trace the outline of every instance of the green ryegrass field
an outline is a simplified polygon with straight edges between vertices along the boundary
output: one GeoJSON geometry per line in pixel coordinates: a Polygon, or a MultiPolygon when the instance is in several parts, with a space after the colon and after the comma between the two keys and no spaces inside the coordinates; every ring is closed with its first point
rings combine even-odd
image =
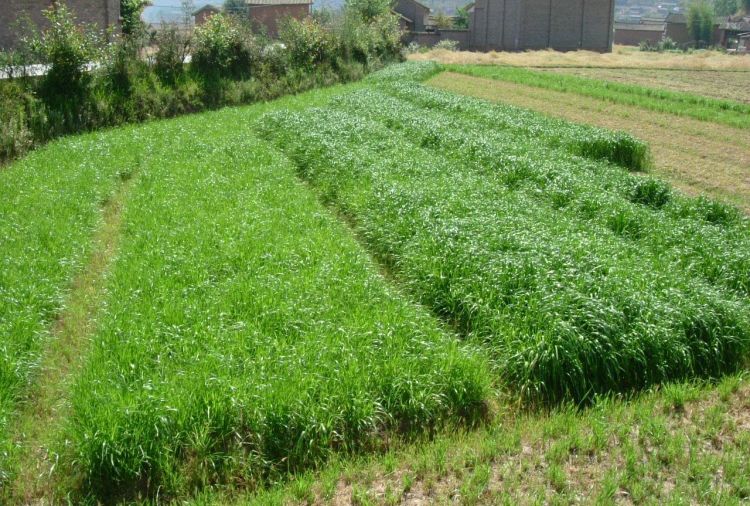
{"type": "MultiPolygon", "coordinates": [[[[523,423],[540,438],[562,436],[545,479],[563,491],[566,452],[602,452],[627,437],[625,428],[586,440],[590,421],[619,413],[641,425],[650,401],[626,399],[665,384],[673,412],[703,396],[678,382],[722,380],[723,403],[741,394],[750,346],[750,222],[738,209],[704,198],[687,198],[649,175],[649,146],[630,135],[566,122],[433,89],[418,83],[442,70],[436,64],[392,65],[361,83],[318,90],[272,102],[61,139],[0,171],[0,464],[1,502],[243,501],[286,503],[309,502],[334,500],[338,472],[318,498],[309,485],[320,468],[365,470],[361,455],[396,455],[394,448],[439,448],[450,443],[450,432],[488,442],[461,488],[461,497],[478,497],[493,483],[490,455],[520,452],[523,423]],[[51,375],[65,386],[58,406],[30,407],[60,332],[94,250],[93,239],[114,199],[123,200],[115,251],[110,254],[87,330],[67,370],[51,375]],[[30,439],[26,425],[42,424],[40,440],[30,439]],[[518,426],[507,422],[518,413],[529,419],[518,426]],[[516,431],[504,434],[498,418],[516,431]]],[[[739,438],[723,471],[733,498],[749,490],[742,479],[744,439],[739,438]]],[[[433,479],[466,467],[443,457],[423,465],[433,479]]],[[[346,502],[370,504],[368,493],[355,488],[344,494],[346,502]]],[[[648,439],[621,458],[639,460],[656,440],[648,439]]],[[[401,499],[413,485],[409,473],[399,474],[401,499]]],[[[603,495],[612,499],[620,483],[613,474],[603,495]]],[[[396,474],[397,463],[387,461],[383,473],[396,474]]]]}
{"type": "Polygon", "coordinates": [[[640,85],[614,82],[585,77],[552,73],[507,66],[487,65],[448,65],[449,70],[469,75],[500,80],[557,91],[570,92],[619,104],[632,105],[649,110],[663,112],[721,124],[742,129],[750,128],[750,105],[739,101],[709,97],[692,93],[653,88],[640,85]]]}

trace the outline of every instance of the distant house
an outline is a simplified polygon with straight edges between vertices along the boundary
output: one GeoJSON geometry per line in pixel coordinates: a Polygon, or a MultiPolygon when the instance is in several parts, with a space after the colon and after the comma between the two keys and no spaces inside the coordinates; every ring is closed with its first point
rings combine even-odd
{"type": "Polygon", "coordinates": [[[254,27],[263,31],[271,38],[277,38],[280,24],[285,18],[304,19],[310,15],[313,0],[245,0],[248,7],[249,17],[254,27]]]}
{"type": "Polygon", "coordinates": [[[687,25],[687,19],[684,13],[669,13],[665,20],[665,30],[664,35],[669,38],[682,47],[690,44],[694,42],[693,38],[690,34],[687,25]]]}
{"type": "MultiPolygon", "coordinates": [[[[676,42],[678,46],[683,48],[692,46],[696,42],[688,27],[686,14],[680,13],[669,13],[665,20],[665,30],[664,35],[676,42]]],[[[711,43],[721,43],[722,33],[720,26],[724,20],[720,19],[716,19],[714,23],[714,28],[711,43]]]]}
{"type": "Polygon", "coordinates": [[[738,44],[736,50],[739,53],[746,53],[750,54],[750,32],[746,33],[740,34],[738,38],[738,44]]]}
{"type": "Polygon", "coordinates": [[[638,46],[643,42],[647,42],[653,44],[657,44],[663,38],[665,27],[663,20],[661,23],[652,23],[642,22],[634,23],[630,22],[624,23],[615,23],[614,43],[619,45],[638,46]]]}
{"type": "Polygon", "coordinates": [[[194,18],[194,22],[195,26],[200,26],[204,24],[210,17],[222,11],[219,8],[210,4],[208,4],[192,13],[194,18]]]}
{"type": "Polygon", "coordinates": [[[724,47],[730,49],[738,48],[739,43],[747,39],[747,34],[750,33],[750,16],[737,16],[735,17],[730,17],[720,23],[718,28],[719,34],[717,39],[719,44],[724,47]]]}
{"type": "Polygon", "coordinates": [[[470,44],[472,48],[483,50],[524,50],[549,48],[562,51],[582,49],[603,52],[611,51],[614,35],[614,0],[476,0],[474,7],[474,12],[470,23],[471,39],[470,44]]]}
{"type": "MultiPolygon", "coordinates": [[[[12,48],[17,45],[19,35],[16,29],[17,22],[21,19],[26,17],[39,26],[43,26],[45,22],[42,12],[56,4],[56,0],[0,0],[1,5],[0,10],[0,48],[12,48]]],[[[73,12],[80,23],[92,24],[102,29],[112,26],[119,27],[120,21],[120,0],[65,0],[64,2],[73,12]]]]}
{"type": "Polygon", "coordinates": [[[408,31],[418,33],[425,32],[427,26],[430,13],[430,8],[416,0],[397,0],[393,8],[394,11],[401,16],[409,21],[410,29],[408,31]]]}
{"type": "Polygon", "coordinates": [[[550,48],[562,51],[584,49],[603,52],[611,51],[614,35],[614,0],[477,0],[465,7],[469,13],[469,29],[438,29],[430,25],[429,9],[416,0],[398,0],[394,8],[399,14],[414,21],[414,28],[410,34],[409,40],[428,46],[443,40],[456,40],[462,49],[479,50],[510,50],[515,51],[550,48]]]}

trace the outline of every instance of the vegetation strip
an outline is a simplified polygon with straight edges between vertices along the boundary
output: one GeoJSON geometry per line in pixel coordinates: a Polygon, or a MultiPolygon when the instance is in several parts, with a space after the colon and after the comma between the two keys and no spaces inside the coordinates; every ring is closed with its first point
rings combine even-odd
{"type": "Polygon", "coordinates": [[[742,129],[750,128],[750,104],[727,100],[711,98],[695,94],[658,89],[635,85],[610,82],[576,76],[536,71],[514,67],[487,65],[448,65],[449,70],[468,75],[512,82],[525,85],[583,95],[616,103],[637,106],[641,108],[694,118],[703,121],[715,122],[742,129]]]}
{"type": "MultiPolygon", "coordinates": [[[[532,398],[584,400],[597,393],[628,390],[659,382],[698,375],[714,376],[744,365],[750,341],[748,314],[749,225],[736,210],[708,200],[682,199],[658,181],[636,179],[599,162],[586,162],[539,143],[545,136],[506,132],[503,124],[495,131],[480,122],[469,128],[471,118],[456,112],[459,108],[443,108],[444,121],[427,111],[411,111],[407,104],[390,102],[375,91],[335,100],[339,106],[302,112],[268,114],[257,126],[295,161],[302,176],[318,188],[323,198],[353,218],[362,236],[422,302],[491,350],[506,384],[532,398]],[[462,132],[472,132],[474,144],[462,132]]],[[[453,101],[471,103],[470,99],[454,97],[453,101]]],[[[414,91],[414,102],[420,102],[420,93],[414,91]]]]}
{"type": "Polygon", "coordinates": [[[51,475],[57,465],[57,455],[51,454],[49,450],[69,412],[69,389],[71,381],[87,354],[89,341],[95,326],[95,317],[105,293],[106,276],[118,246],[123,207],[129,190],[133,183],[132,177],[129,173],[118,189],[104,204],[102,224],[96,234],[92,252],[83,270],[74,281],[63,310],[54,323],[50,341],[40,363],[35,382],[22,405],[20,416],[13,420],[15,437],[16,454],[12,456],[16,470],[12,473],[15,478],[9,493],[13,502],[28,504],[50,496],[51,475]]]}
{"type": "Polygon", "coordinates": [[[0,452],[0,479],[7,480],[13,460],[10,422],[14,417],[16,402],[23,398],[28,387],[38,374],[38,368],[54,322],[63,311],[70,284],[91,254],[91,240],[101,223],[101,204],[111,198],[122,180],[140,168],[139,151],[153,146],[150,140],[127,128],[112,133],[65,139],[35,153],[0,172],[0,255],[0,333],[4,338],[0,352],[0,452]]]}

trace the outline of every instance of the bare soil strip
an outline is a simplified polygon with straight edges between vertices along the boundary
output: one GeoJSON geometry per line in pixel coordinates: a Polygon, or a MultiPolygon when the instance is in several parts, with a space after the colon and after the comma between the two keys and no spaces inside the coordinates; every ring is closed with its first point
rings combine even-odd
{"type": "Polygon", "coordinates": [[[649,143],[654,157],[654,173],[667,179],[677,187],[690,194],[705,194],[733,203],[750,213],[750,132],[673,115],[649,111],[633,106],[612,104],[602,100],[495,80],[474,77],[447,72],[430,79],[427,84],[457,93],[532,109],[553,116],[581,123],[591,124],[610,129],[627,131],[649,143]]]}
{"type": "Polygon", "coordinates": [[[17,473],[9,491],[12,503],[35,504],[48,504],[54,502],[51,476],[57,466],[58,457],[50,448],[69,408],[68,397],[70,382],[86,356],[90,338],[96,327],[96,315],[106,288],[106,278],[118,247],[124,203],[129,190],[133,184],[133,179],[126,179],[104,204],[102,210],[102,222],[93,239],[94,244],[88,260],[83,269],[73,281],[64,309],[53,325],[49,342],[38,371],[37,380],[23,403],[16,421],[17,473]]]}

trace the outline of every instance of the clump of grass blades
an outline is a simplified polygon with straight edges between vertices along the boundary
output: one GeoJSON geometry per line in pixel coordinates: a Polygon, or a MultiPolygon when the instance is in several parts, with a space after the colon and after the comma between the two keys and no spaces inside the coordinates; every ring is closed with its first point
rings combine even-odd
{"type": "MultiPolygon", "coordinates": [[[[336,100],[333,109],[318,109],[295,114],[277,113],[264,117],[257,128],[295,160],[301,174],[318,189],[322,197],[348,215],[370,246],[421,301],[492,352],[498,372],[510,386],[531,399],[553,402],[565,399],[586,400],[599,393],[630,391],[655,383],[693,376],[716,376],[744,364],[750,342],[746,285],[747,255],[738,246],[749,244],[747,222],[717,228],[690,211],[694,200],[673,198],[662,210],[629,201],[634,177],[600,162],[583,161],[555,149],[563,146],[552,136],[539,135],[539,130],[554,129],[561,123],[537,121],[533,130],[506,109],[507,120],[494,129],[474,105],[456,99],[433,115],[387,99],[383,93],[368,92],[336,100]],[[664,241],[648,230],[661,222],[661,232],[675,226],[681,230],[664,241]],[[734,269],[723,270],[715,258],[734,259],[734,269]],[[694,248],[695,234],[716,250],[694,248]],[[504,151],[507,158],[493,166],[487,162],[504,151]],[[568,196],[546,199],[546,191],[568,196]],[[467,142],[466,135],[477,136],[477,143],[467,142]],[[452,121],[452,133],[443,127],[452,121]],[[552,139],[540,145],[537,138],[552,139]]],[[[415,102],[430,108],[417,86],[394,86],[399,98],[415,89],[415,102]]]]}

